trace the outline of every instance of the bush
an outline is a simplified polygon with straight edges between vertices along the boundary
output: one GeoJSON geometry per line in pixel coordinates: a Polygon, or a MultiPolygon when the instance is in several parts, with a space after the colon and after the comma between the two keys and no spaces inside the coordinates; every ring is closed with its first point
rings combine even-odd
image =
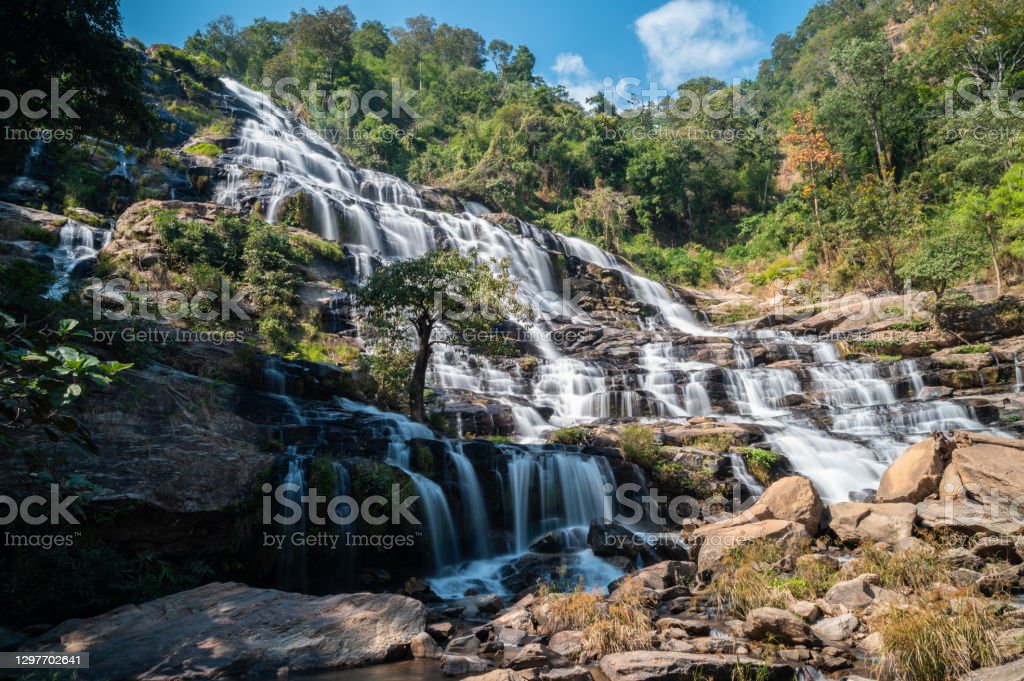
{"type": "Polygon", "coordinates": [[[553,431],[548,437],[548,443],[552,444],[573,445],[585,445],[589,442],[590,436],[588,432],[584,429],[576,427],[567,427],[553,431]]]}
{"type": "Polygon", "coordinates": [[[624,458],[649,468],[653,466],[658,456],[660,448],[655,439],[654,434],[650,429],[641,425],[632,424],[623,428],[620,437],[620,445],[624,458]]]}
{"type": "Polygon", "coordinates": [[[771,481],[771,471],[778,463],[779,459],[778,454],[772,451],[753,447],[748,447],[741,450],[748,469],[753,476],[765,486],[769,485],[771,481]]]}

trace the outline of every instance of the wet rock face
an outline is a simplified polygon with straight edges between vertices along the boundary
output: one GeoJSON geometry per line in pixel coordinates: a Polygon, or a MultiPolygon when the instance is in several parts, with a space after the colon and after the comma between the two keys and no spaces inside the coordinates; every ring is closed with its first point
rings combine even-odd
{"type": "Polygon", "coordinates": [[[129,606],[87,620],[69,621],[42,636],[37,642],[41,650],[65,653],[91,651],[91,671],[97,678],[138,679],[139,670],[150,670],[146,678],[157,680],[199,676],[210,678],[272,675],[283,666],[294,672],[312,672],[360,666],[408,657],[412,641],[426,628],[427,609],[419,602],[403,596],[383,594],[359,594],[318,597],[248,587],[232,583],[215,583],[136,606],[129,606]]]}

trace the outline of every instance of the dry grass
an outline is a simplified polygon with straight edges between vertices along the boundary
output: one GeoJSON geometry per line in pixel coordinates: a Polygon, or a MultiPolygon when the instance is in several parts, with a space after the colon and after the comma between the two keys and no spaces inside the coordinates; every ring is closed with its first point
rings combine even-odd
{"type": "Polygon", "coordinates": [[[882,635],[882,645],[879,670],[885,677],[905,681],[939,681],[962,676],[977,666],[990,666],[1002,661],[997,642],[997,634],[1003,624],[992,603],[974,598],[962,598],[949,600],[947,596],[932,592],[915,598],[906,604],[888,606],[870,619],[870,627],[882,635]]]}
{"type": "Polygon", "coordinates": [[[551,587],[543,588],[540,594],[540,601],[546,615],[542,633],[548,635],[567,630],[582,631],[582,660],[595,659],[610,653],[650,649],[653,644],[652,614],[648,607],[647,595],[639,584],[627,581],[617,592],[617,600],[608,603],[599,593],[588,591],[580,584],[567,593],[557,593],[551,587]]]}
{"type": "Polygon", "coordinates": [[[856,572],[878,574],[883,587],[901,591],[925,591],[931,589],[937,583],[948,582],[949,564],[942,560],[939,549],[931,544],[919,545],[904,551],[894,551],[881,549],[874,545],[865,544],[860,549],[853,563],[856,572]]]}
{"type": "Polygon", "coordinates": [[[774,607],[783,608],[797,600],[813,599],[824,594],[837,580],[837,568],[834,562],[809,553],[809,544],[804,541],[784,543],[758,541],[744,544],[735,548],[723,559],[721,569],[715,574],[710,588],[717,597],[720,607],[726,608],[737,617],[745,617],[751,610],[762,607],[774,607]]]}

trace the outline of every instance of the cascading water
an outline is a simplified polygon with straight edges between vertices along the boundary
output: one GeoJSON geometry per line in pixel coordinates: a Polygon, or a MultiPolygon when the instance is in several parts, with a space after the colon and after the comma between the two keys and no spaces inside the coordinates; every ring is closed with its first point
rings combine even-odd
{"type": "Polygon", "coordinates": [[[48,299],[59,299],[68,291],[70,279],[75,270],[83,261],[95,259],[97,253],[111,241],[113,231],[107,228],[94,228],[71,219],[69,219],[61,226],[58,245],[50,254],[56,274],[56,278],[45,295],[48,299]]]}
{"type": "MultiPolygon", "coordinates": [[[[913,402],[898,399],[892,380],[908,380],[915,395],[924,385],[911,364],[899,365],[884,376],[874,363],[843,360],[834,345],[767,330],[728,335],[704,328],[670,289],[636,274],[622,260],[580,239],[553,234],[520,220],[500,226],[486,219],[487,207],[467,202],[464,213],[450,214],[426,207],[416,187],[383,173],[358,168],[265,97],[232,81],[225,81],[243,120],[236,131],[238,144],[219,160],[223,176],[214,182],[215,200],[241,208],[257,198],[270,221],[275,219],[282,201],[300,192],[309,197],[314,230],[345,245],[354,278],[365,277],[383,260],[416,257],[439,247],[478,251],[483,257],[508,259],[510,271],[521,279],[520,295],[535,313],[526,324],[539,362],[530,373],[441,348],[432,359],[430,382],[440,390],[459,390],[497,400],[510,408],[520,441],[541,441],[549,429],[612,417],[650,415],[677,421],[702,414],[762,428],[766,442],[788,457],[796,469],[813,480],[827,501],[838,501],[875,486],[888,461],[908,443],[937,427],[984,428],[953,401],[913,402]],[[639,348],[636,369],[626,372],[599,360],[567,356],[546,335],[555,318],[598,328],[602,325],[565,299],[563,285],[566,255],[615,272],[636,299],[659,313],[636,321],[636,326],[655,339],[639,348]],[[688,335],[733,345],[733,365],[690,360],[688,335]],[[798,363],[800,367],[759,365],[758,346],[798,363]],[[715,391],[712,381],[725,384],[715,391]]],[[[541,460],[513,460],[504,480],[510,491],[530,489],[541,476],[541,460]]],[[[418,480],[430,502],[431,526],[444,528],[454,523],[443,494],[421,475],[418,480]]],[[[460,559],[457,542],[444,538],[447,528],[431,538],[441,565],[460,559]]],[[[519,507],[508,521],[517,527],[514,547],[520,551],[532,537],[531,520],[519,507]]],[[[388,461],[408,470],[408,433],[395,432],[388,461]]],[[[472,495],[463,494],[463,509],[473,506],[472,495]]]]}

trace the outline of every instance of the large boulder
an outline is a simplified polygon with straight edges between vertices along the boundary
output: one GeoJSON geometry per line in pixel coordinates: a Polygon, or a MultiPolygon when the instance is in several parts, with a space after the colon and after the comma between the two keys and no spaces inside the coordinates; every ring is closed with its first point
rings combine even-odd
{"type": "Polygon", "coordinates": [[[734,526],[718,528],[711,531],[701,527],[700,542],[697,566],[699,571],[714,569],[720,560],[734,548],[744,543],[759,540],[785,541],[797,538],[807,538],[808,534],[802,525],[787,520],[771,519],[734,526]]]}
{"type": "Polygon", "coordinates": [[[309,672],[362,666],[408,656],[410,643],[425,628],[427,611],[422,603],[401,595],[360,593],[320,597],[250,587],[235,583],[214,583],[138,605],[128,605],[89,619],[68,621],[48,632],[33,645],[35,649],[63,653],[91,652],[89,678],[136,679],[144,669],[146,679],[155,681],[185,678],[268,677],[284,666],[295,672],[309,672]]]}
{"type": "Polygon", "coordinates": [[[1024,535],[1024,524],[1017,513],[1010,509],[994,504],[982,504],[962,499],[951,498],[940,500],[927,500],[916,505],[918,521],[923,528],[933,530],[946,530],[970,535],[977,534],[1024,535]]]}
{"type": "Polygon", "coordinates": [[[968,681],[1021,681],[1024,677],[1024,659],[1019,659],[997,667],[989,667],[976,670],[971,675],[967,677],[968,681]]]}
{"type": "Polygon", "coordinates": [[[765,520],[785,520],[801,525],[810,536],[817,536],[824,514],[824,506],[812,483],[807,478],[800,476],[791,476],[774,481],[754,504],[733,517],[700,528],[693,534],[698,538],[713,534],[723,529],[765,520]]]}
{"type": "Polygon", "coordinates": [[[815,638],[810,628],[805,621],[790,611],[778,608],[765,607],[755,609],[748,613],[743,628],[744,635],[751,640],[762,641],[777,641],[792,645],[805,645],[813,642],[815,638]]]}
{"type": "Polygon", "coordinates": [[[749,673],[758,678],[773,681],[792,677],[792,669],[782,665],[767,665],[761,660],[736,654],[726,655],[660,651],[636,651],[605,655],[600,661],[600,668],[609,681],[681,681],[685,679],[704,679],[708,681],[732,681],[740,671],[749,673]],[[765,673],[760,675],[762,668],[765,673]]]}
{"type": "Polygon", "coordinates": [[[901,503],[876,504],[857,502],[841,502],[829,506],[829,527],[842,542],[853,543],[867,541],[895,543],[911,536],[917,511],[915,504],[901,503]]]}
{"type": "Polygon", "coordinates": [[[849,639],[859,626],[859,621],[856,616],[851,613],[847,613],[833,617],[822,619],[811,626],[811,630],[819,637],[828,641],[843,641],[849,639]]]}
{"type": "Polygon", "coordinates": [[[882,503],[910,502],[917,503],[938,491],[941,478],[949,457],[947,441],[940,434],[935,434],[906,449],[888,468],[881,478],[876,496],[876,501],[882,503]]]}
{"type": "Polygon", "coordinates": [[[977,444],[957,449],[953,452],[951,464],[955,469],[968,497],[978,500],[983,499],[992,499],[998,505],[1012,505],[1014,500],[1024,496],[1024,450],[1011,446],[1005,446],[994,444],[977,444]]]}

